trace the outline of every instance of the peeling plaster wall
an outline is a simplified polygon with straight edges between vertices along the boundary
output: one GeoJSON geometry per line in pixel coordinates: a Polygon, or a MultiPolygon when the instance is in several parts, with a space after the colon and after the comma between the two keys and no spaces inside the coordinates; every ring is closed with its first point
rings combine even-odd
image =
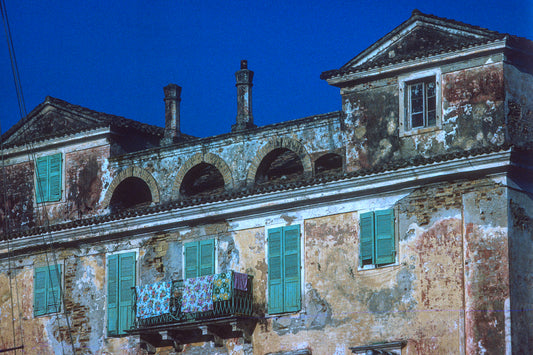
{"type": "Polygon", "coordinates": [[[355,170],[381,166],[400,159],[408,159],[418,156],[426,157],[444,154],[448,152],[490,146],[499,146],[506,142],[505,99],[505,88],[502,62],[497,63],[487,60],[487,64],[481,64],[477,61],[462,63],[446,67],[441,76],[442,114],[442,126],[437,129],[423,130],[419,133],[399,137],[399,104],[398,81],[396,77],[375,80],[341,89],[343,107],[346,117],[345,121],[347,170],[355,170]]]}

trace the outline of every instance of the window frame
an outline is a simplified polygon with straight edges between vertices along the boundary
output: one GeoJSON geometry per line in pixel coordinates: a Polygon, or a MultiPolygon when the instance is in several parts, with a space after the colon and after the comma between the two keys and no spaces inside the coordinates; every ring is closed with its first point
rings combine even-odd
{"type": "Polygon", "coordinates": [[[267,241],[266,256],[268,268],[267,285],[267,311],[269,315],[277,315],[285,313],[293,313],[301,311],[303,302],[302,282],[303,278],[302,245],[303,232],[300,224],[293,224],[289,226],[282,226],[267,228],[266,233],[267,241]],[[296,250],[297,270],[297,276],[286,276],[287,269],[285,267],[285,261],[287,257],[295,254],[296,250]],[[297,246],[288,252],[286,250],[286,233],[297,229],[297,246]],[[280,233],[280,254],[272,254],[271,235],[278,232],[280,233]],[[270,276],[273,274],[272,267],[274,257],[280,257],[280,279],[274,279],[270,276]],[[282,296],[274,300],[272,290],[277,286],[282,292],[282,296]],[[295,291],[293,297],[289,298],[286,294],[291,290],[295,291]],[[279,305],[275,304],[276,301],[282,304],[279,305]],[[294,304],[290,304],[292,300],[294,304]]]}
{"type": "Polygon", "coordinates": [[[398,247],[398,220],[396,208],[383,209],[361,212],[359,214],[359,244],[358,269],[363,270],[372,269],[397,265],[399,256],[398,247]],[[387,222],[392,223],[388,226],[392,234],[392,238],[390,259],[383,262],[379,262],[378,258],[386,259],[386,256],[378,252],[378,241],[383,240],[384,228],[387,225],[378,225],[378,218],[390,216],[387,222]],[[365,243],[364,238],[370,238],[366,235],[369,230],[370,227],[371,237],[371,243],[370,260],[368,257],[368,251],[363,249],[365,244],[368,249],[368,239],[365,243]],[[371,218],[371,224],[366,226],[363,224],[368,222],[371,218]]]}
{"type": "Polygon", "coordinates": [[[62,264],[56,264],[54,265],[47,265],[39,267],[34,267],[33,292],[34,299],[33,302],[33,313],[34,317],[57,313],[61,312],[62,308],[63,286],[64,286],[63,279],[63,269],[62,264]],[[57,276],[57,270],[59,270],[58,286],[54,288],[52,279],[57,276]],[[53,298],[56,298],[55,292],[57,292],[57,302],[52,303],[49,298],[51,292],[53,298]],[[38,278],[44,278],[40,281],[44,283],[44,287],[37,287],[39,280],[38,278]],[[44,298],[44,302],[42,304],[43,310],[38,306],[44,298]]]}
{"type": "Polygon", "coordinates": [[[63,153],[59,152],[54,154],[44,155],[36,158],[34,163],[35,187],[34,191],[37,204],[44,203],[49,203],[60,202],[63,197],[63,178],[64,174],[63,170],[64,164],[63,153]],[[59,166],[57,171],[52,168],[53,164],[58,164],[59,166]]]}
{"type": "Polygon", "coordinates": [[[442,108],[441,71],[438,67],[434,69],[428,70],[408,74],[398,77],[399,86],[399,131],[400,137],[429,132],[437,130],[442,128],[442,108]],[[410,87],[417,84],[423,84],[424,88],[423,93],[423,126],[412,127],[411,96],[411,92],[410,87]],[[428,112],[427,108],[426,87],[429,82],[435,82],[435,124],[430,126],[427,121],[427,116],[428,112]]]}
{"type": "Polygon", "coordinates": [[[127,250],[115,253],[110,253],[106,255],[106,333],[108,337],[120,337],[128,335],[124,330],[129,329],[133,325],[135,316],[133,304],[135,300],[134,295],[134,288],[137,284],[138,278],[138,257],[139,255],[138,250],[127,250]],[[131,308],[129,311],[131,318],[128,327],[121,327],[121,307],[124,307],[127,302],[127,300],[121,303],[121,299],[122,279],[120,273],[120,262],[122,258],[126,258],[132,256],[133,254],[133,267],[134,269],[132,275],[133,280],[131,288],[131,308]],[[117,268],[115,278],[117,283],[116,288],[116,301],[111,306],[110,282],[111,278],[110,267],[112,258],[117,258],[117,268]],[[115,319],[115,325],[116,329],[111,329],[111,323],[113,320],[110,309],[115,308],[117,309],[113,310],[115,319]]]}

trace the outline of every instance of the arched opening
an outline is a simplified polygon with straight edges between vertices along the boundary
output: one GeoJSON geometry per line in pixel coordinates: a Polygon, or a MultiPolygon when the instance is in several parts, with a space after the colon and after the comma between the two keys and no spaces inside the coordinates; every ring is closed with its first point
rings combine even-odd
{"type": "Polygon", "coordinates": [[[185,175],[180,186],[180,196],[185,198],[195,196],[212,194],[216,194],[222,192],[225,186],[223,177],[219,170],[214,165],[203,162],[191,168],[185,175]]]}
{"type": "Polygon", "coordinates": [[[336,173],[341,172],[343,167],[343,163],[342,156],[334,153],[328,153],[318,158],[315,162],[315,175],[328,174],[336,173]]]}
{"type": "Polygon", "coordinates": [[[299,156],[291,150],[284,148],[278,148],[273,150],[265,156],[258,167],[255,179],[256,184],[261,184],[279,181],[280,180],[293,180],[302,176],[304,171],[302,163],[299,156]]]}
{"type": "Polygon", "coordinates": [[[152,195],[149,187],[145,181],[137,177],[129,177],[121,181],[114,191],[110,201],[110,207],[112,211],[115,211],[123,209],[135,208],[149,205],[152,201],[152,195]]]}

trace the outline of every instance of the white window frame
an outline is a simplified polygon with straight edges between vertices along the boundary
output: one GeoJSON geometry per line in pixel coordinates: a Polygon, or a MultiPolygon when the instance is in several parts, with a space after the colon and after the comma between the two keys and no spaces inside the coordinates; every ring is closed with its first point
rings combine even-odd
{"type": "MultiPolygon", "coordinates": [[[[442,128],[442,109],[441,70],[438,68],[429,70],[421,71],[400,76],[398,77],[399,89],[399,127],[400,137],[434,131],[442,128]],[[409,99],[409,85],[421,82],[426,82],[431,79],[434,79],[436,84],[435,93],[435,109],[436,121],[434,126],[411,127],[410,119],[411,119],[409,110],[410,106],[409,99]]],[[[426,108],[424,108],[425,113],[426,108]]]]}

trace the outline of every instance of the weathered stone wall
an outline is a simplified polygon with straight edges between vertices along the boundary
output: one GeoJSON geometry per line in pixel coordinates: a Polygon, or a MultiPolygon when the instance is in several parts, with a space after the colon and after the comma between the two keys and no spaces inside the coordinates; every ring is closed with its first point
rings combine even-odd
{"type": "Polygon", "coordinates": [[[522,71],[516,67],[507,63],[504,67],[506,94],[506,113],[507,117],[509,138],[512,143],[518,145],[524,145],[531,144],[533,137],[533,77],[531,72],[522,71]]]}
{"type": "Polygon", "coordinates": [[[32,164],[28,163],[21,163],[13,165],[3,167],[5,168],[0,167],[0,171],[2,179],[0,193],[0,236],[7,230],[21,229],[23,230],[33,226],[35,222],[34,217],[33,202],[34,168],[32,164]]]}
{"type": "Polygon", "coordinates": [[[490,146],[501,145],[506,141],[505,106],[505,90],[503,70],[502,62],[482,65],[474,64],[470,67],[463,63],[463,66],[446,68],[441,77],[442,113],[442,125],[440,129],[432,130],[424,130],[420,133],[399,136],[399,99],[398,81],[396,77],[378,80],[342,89],[343,110],[346,114],[345,127],[346,134],[347,170],[354,170],[379,166],[401,159],[409,159],[419,155],[425,157],[445,154],[454,151],[490,146]]]}
{"type": "MultiPolygon", "coordinates": [[[[520,191],[517,189],[509,190],[509,255],[510,263],[509,267],[510,279],[510,303],[507,307],[506,320],[511,323],[512,333],[512,342],[513,353],[529,353],[533,347],[533,313],[529,310],[533,309],[533,257],[533,210],[532,189],[520,191]]],[[[522,184],[529,178],[525,174],[511,181],[518,186],[527,187],[527,184],[522,184]]]]}

